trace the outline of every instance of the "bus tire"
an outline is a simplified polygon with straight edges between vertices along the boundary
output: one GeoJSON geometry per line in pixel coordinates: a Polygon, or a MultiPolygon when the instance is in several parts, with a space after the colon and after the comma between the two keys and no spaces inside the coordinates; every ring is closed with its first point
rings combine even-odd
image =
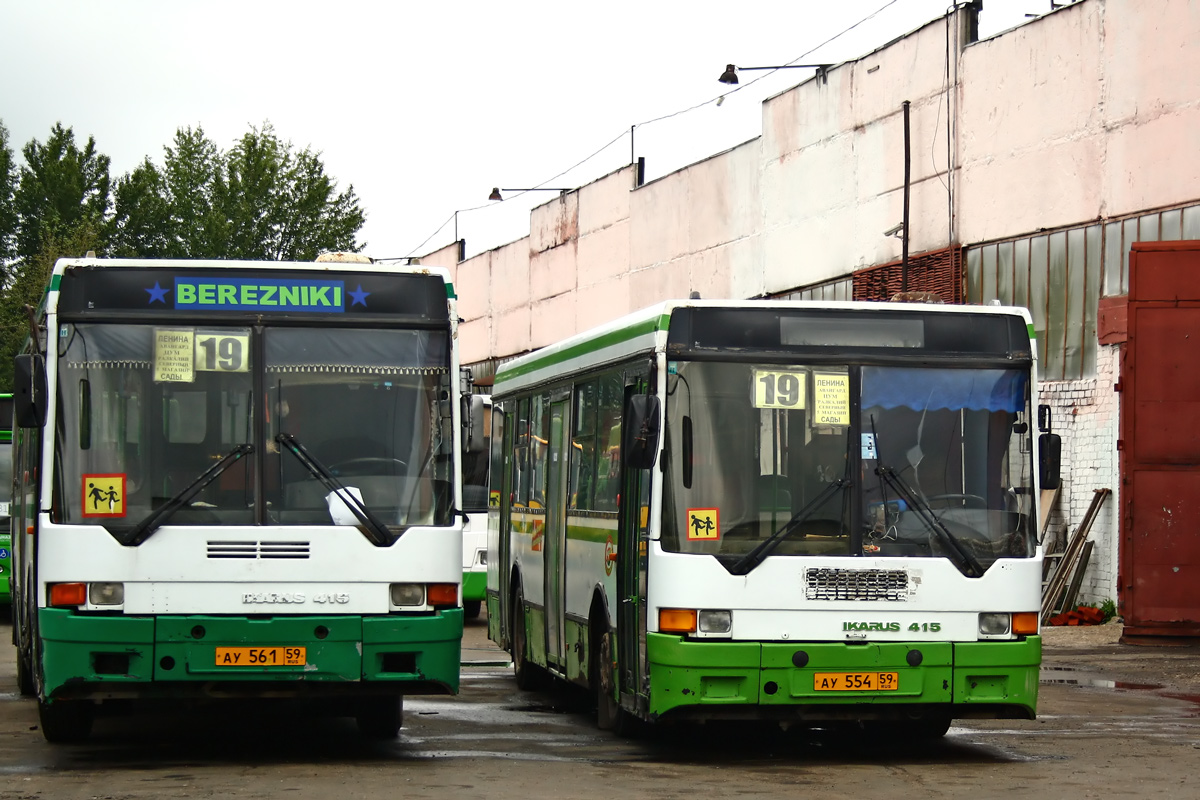
{"type": "Polygon", "coordinates": [[[41,700],[38,704],[40,726],[44,737],[49,743],[78,743],[86,740],[91,733],[94,717],[94,706],[88,701],[41,700]]]}
{"type": "MultiPolygon", "coordinates": [[[[617,729],[621,713],[621,709],[616,695],[614,670],[612,660],[612,637],[611,630],[602,630],[596,638],[593,648],[592,684],[594,688],[596,703],[597,724],[600,729],[612,731],[617,729]]],[[[601,623],[606,628],[607,624],[601,623]]]]}
{"type": "Polygon", "coordinates": [[[512,646],[512,656],[515,681],[520,690],[536,690],[544,684],[544,674],[537,665],[530,662],[527,656],[527,633],[525,622],[523,593],[519,584],[513,593],[512,612],[510,630],[512,646]]]}
{"type": "Polygon", "coordinates": [[[594,638],[592,650],[591,683],[594,688],[596,706],[597,724],[600,729],[613,732],[622,737],[634,737],[640,735],[643,731],[639,720],[620,706],[616,689],[616,676],[612,653],[614,637],[612,630],[602,620],[594,638]]]}
{"type": "Polygon", "coordinates": [[[480,616],[482,607],[482,601],[478,600],[468,600],[464,602],[464,617],[467,619],[475,619],[480,616]]]}
{"type": "Polygon", "coordinates": [[[355,717],[360,734],[369,739],[385,740],[397,738],[403,723],[403,696],[375,697],[360,699],[355,717]]]}
{"type": "Polygon", "coordinates": [[[18,649],[16,660],[16,678],[18,690],[21,696],[30,697],[35,695],[36,691],[32,669],[31,668],[29,656],[22,649],[18,649]]]}

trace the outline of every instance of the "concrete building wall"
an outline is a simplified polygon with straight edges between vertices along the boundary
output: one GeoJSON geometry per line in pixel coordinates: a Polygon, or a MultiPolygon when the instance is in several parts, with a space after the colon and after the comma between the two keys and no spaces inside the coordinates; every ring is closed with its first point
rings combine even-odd
{"type": "MultiPolygon", "coordinates": [[[[464,363],[513,356],[666,298],[689,296],[744,298],[805,291],[819,284],[845,288],[853,271],[899,260],[902,242],[883,233],[902,220],[904,175],[904,100],[909,102],[911,170],[909,242],[910,254],[1032,236],[1197,203],[1200,194],[1200,6],[1188,0],[1082,0],[983,42],[965,40],[974,13],[967,5],[861,58],[832,68],[762,103],[762,136],[637,188],[632,165],[533,209],[528,237],[454,265],[464,322],[461,331],[464,363]]],[[[1054,406],[1063,442],[1066,481],[1056,519],[1073,531],[1097,487],[1114,490],[1091,533],[1097,544],[1081,598],[1095,603],[1117,596],[1117,537],[1117,348],[1100,346],[1092,376],[1044,385],[1042,400],[1054,406]]],[[[1124,277],[1105,273],[1105,294],[1123,291],[1124,277]]]]}

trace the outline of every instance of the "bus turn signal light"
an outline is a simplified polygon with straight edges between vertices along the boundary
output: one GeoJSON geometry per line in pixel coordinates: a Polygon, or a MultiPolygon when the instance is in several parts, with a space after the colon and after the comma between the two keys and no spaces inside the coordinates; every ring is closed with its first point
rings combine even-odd
{"type": "Polygon", "coordinates": [[[77,606],[84,605],[87,601],[87,586],[83,583],[62,583],[49,586],[49,600],[51,606],[77,606]]]}
{"type": "Polygon", "coordinates": [[[1037,612],[1020,612],[1013,614],[1012,621],[1013,633],[1020,635],[1034,635],[1038,633],[1039,629],[1039,621],[1037,612]]]}
{"type": "Polygon", "coordinates": [[[430,584],[427,588],[427,603],[433,607],[453,607],[458,605],[458,584],[430,584]]]}
{"type": "Polygon", "coordinates": [[[697,621],[697,612],[693,609],[668,609],[664,608],[659,611],[659,628],[661,632],[676,633],[690,633],[696,631],[697,621]]]}

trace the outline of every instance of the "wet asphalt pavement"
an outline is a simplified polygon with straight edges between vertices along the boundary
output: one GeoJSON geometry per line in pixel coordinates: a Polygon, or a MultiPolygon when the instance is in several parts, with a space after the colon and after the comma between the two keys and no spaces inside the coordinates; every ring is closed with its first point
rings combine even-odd
{"type": "MultiPolygon", "coordinates": [[[[486,622],[470,621],[464,641],[462,690],[457,697],[408,697],[404,729],[396,741],[381,743],[360,739],[352,719],[313,718],[287,706],[259,707],[243,704],[197,713],[101,717],[88,744],[52,747],[41,738],[34,701],[17,696],[11,648],[0,651],[0,800],[67,797],[428,798],[693,798],[697,795],[778,798],[952,797],[957,798],[1200,797],[1195,765],[1200,763],[1200,699],[1176,687],[1146,688],[1104,676],[1105,654],[1048,647],[1038,720],[1026,722],[965,721],[954,726],[944,741],[919,746],[905,741],[854,741],[816,731],[769,731],[741,726],[704,726],[631,741],[595,729],[587,699],[571,689],[533,693],[516,690],[507,657],[486,640],[486,622]]],[[[0,644],[9,641],[7,625],[0,627],[0,644]]]]}

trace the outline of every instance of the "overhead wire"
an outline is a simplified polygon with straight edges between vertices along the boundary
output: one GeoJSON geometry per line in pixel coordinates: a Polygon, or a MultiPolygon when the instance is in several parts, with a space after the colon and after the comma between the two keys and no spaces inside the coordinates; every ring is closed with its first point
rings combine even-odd
{"type": "MultiPolygon", "coordinates": [[[[889,0],[881,6],[856,22],[777,68],[766,72],[745,84],[741,84],[712,98],[674,112],[637,123],[626,129],[601,147],[570,167],[513,196],[517,197],[530,191],[539,189],[576,169],[599,155],[627,136],[632,136],[637,128],[652,124],[683,115],[712,104],[720,104],[729,96],[750,87],[776,73],[782,68],[788,67],[854,30],[877,16],[889,7],[896,4],[900,0],[889,0]]],[[[434,231],[420,244],[410,250],[407,256],[376,259],[378,261],[392,261],[411,258],[444,229],[454,219],[457,214],[492,207],[493,203],[455,211],[434,231]]]]}

